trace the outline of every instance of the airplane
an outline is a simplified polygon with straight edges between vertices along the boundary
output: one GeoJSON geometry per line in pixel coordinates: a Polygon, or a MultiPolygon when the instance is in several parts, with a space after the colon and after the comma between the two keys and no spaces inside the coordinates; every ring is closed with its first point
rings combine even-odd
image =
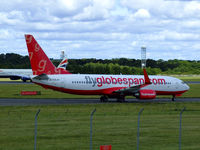
{"type": "MultiPolygon", "coordinates": [[[[32,70],[33,69],[0,69],[0,78],[10,78],[10,80],[17,80],[21,79],[24,82],[28,81],[26,80],[31,80],[30,76],[33,75],[32,70]]],[[[63,69],[65,70],[68,63],[68,59],[66,58],[64,58],[60,63],[57,68],[59,70],[63,70],[63,69]]]]}
{"type": "Polygon", "coordinates": [[[148,75],[144,68],[144,75],[116,75],[94,74],[72,74],[68,72],[64,74],[57,73],[57,71],[55,71],[55,67],[44,52],[32,35],[27,34],[25,37],[32,69],[34,74],[31,78],[32,82],[45,88],[54,90],[66,93],[84,95],[100,95],[100,102],[107,102],[109,98],[116,98],[120,102],[124,102],[126,96],[134,96],[138,99],[145,99],[143,100],[154,99],[158,95],[172,95],[172,101],[174,101],[176,96],[180,96],[185,92],[189,90],[189,86],[181,80],[173,77],[165,76],[148,75]]]}

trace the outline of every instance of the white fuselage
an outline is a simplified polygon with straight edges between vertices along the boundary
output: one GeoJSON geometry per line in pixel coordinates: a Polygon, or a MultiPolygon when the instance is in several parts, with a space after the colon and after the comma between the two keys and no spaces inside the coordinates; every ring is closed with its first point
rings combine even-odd
{"type": "MultiPolygon", "coordinates": [[[[81,74],[72,74],[68,75],[48,75],[49,79],[45,80],[40,80],[32,79],[33,81],[34,82],[47,88],[49,88],[60,91],[68,93],[77,94],[86,94],[91,95],[89,94],[100,95],[108,95],[113,91],[121,89],[135,86],[144,84],[144,76],[140,75],[101,75],[81,74]]],[[[142,87],[141,89],[150,89],[156,91],[157,95],[164,94],[168,95],[176,94],[180,94],[188,90],[190,88],[184,82],[176,78],[167,76],[160,76],[150,75],[149,77],[152,83],[152,84],[142,87]]]]}
{"type": "Polygon", "coordinates": [[[30,79],[30,75],[31,76],[33,75],[32,70],[33,69],[0,69],[0,78],[4,78],[19,79],[25,79],[23,78],[27,79],[30,79]]]}

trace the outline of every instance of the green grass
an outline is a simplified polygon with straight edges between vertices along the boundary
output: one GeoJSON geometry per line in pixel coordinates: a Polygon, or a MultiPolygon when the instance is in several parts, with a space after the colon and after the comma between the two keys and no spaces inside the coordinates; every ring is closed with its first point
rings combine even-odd
{"type": "MultiPolygon", "coordinates": [[[[33,84],[0,84],[0,98],[65,98],[63,99],[72,98],[99,98],[99,96],[91,96],[75,95],[64,93],[59,92],[48,89],[45,89],[40,86],[33,84]],[[21,97],[20,92],[24,90],[25,91],[41,91],[41,95],[33,96],[22,96],[21,97]]],[[[200,84],[189,84],[190,88],[190,90],[181,96],[184,97],[200,97],[200,84]]],[[[130,98],[134,98],[132,97],[127,97],[130,98]]],[[[160,96],[163,97],[165,96],[160,96]]],[[[167,97],[169,97],[168,95],[167,97]]]]}
{"type": "Polygon", "coordinates": [[[185,92],[182,96],[183,97],[200,97],[200,84],[188,84],[190,87],[189,91],[185,92]]]}
{"type": "Polygon", "coordinates": [[[200,81],[200,75],[187,75],[183,76],[179,75],[171,75],[173,76],[180,79],[184,81],[200,81]]]}
{"type": "Polygon", "coordinates": [[[111,144],[114,150],[127,150],[136,149],[137,121],[137,116],[140,109],[144,108],[141,118],[140,139],[140,149],[145,150],[171,150],[178,149],[179,125],[179,116],[180,110],[186,106],[186,110],[183,114],[182,131],[182,150],[199,150],[200,148],[200,103],[144,103],[121,104],[101,104],[79,105],[42,106],[26,106],[0,107],[0,116],[1,120],[0,127],[0,150],[29,150],[33,149],[34,143],[34,118],[35,114],[40,107],[41,111],[38,118],[38,138],[37,149],[42,150],[89,150],[90,114],[95,107],[97,110],[93,119],[93,149],[98,150],[100,145],[111,144]]]}
{"type": "Polygon", "coordinates": [[[45,89],[40,86],[33,84],[0,84],[0,98],[91,98],[100,97],[98,96],[91,96],[75,95],[64,93],[56,91],[54,91],[49,89],[45,89]],[[41,91],[41,95],[31,96],[24,96],[20,95],[21,90],[22,91],[41,91]]]}

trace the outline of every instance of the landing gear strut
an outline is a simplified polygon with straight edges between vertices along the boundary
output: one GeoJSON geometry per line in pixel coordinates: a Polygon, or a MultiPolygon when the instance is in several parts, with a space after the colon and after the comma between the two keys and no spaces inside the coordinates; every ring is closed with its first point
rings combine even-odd
{"type": "Polygon", "coordinates": [[[122,102],[120,103],[125,102],[125,96],[121,96],[117,97],[117,102],[122,102]]]}
{"type": "Polygon", "coordinates": [[[175,101],[175,95],[173,95],[172,100],[173,101],[175,101]]]}
{"type": "Polygon", "coordinates": [[[105,96],[101,96],[100,99],[101,102],[108,102],[108,100],[107,96],[103,95],[105,96]]]}

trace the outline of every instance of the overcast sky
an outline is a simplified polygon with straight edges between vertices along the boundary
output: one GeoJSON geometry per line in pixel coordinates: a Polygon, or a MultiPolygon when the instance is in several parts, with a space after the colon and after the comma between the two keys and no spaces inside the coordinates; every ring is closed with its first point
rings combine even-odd
{"type": "Polygon", "coordinates": [[[166,60],[171,59],[200,60],[200,1],[178,0],[117,0],[48,0],[0,0],[0,53],[17,53],[23,55],[28,55],[24,38],[24,34],[31,34],[34,36],[48,56],[52,58],[59,58],[63,49],[67,54],[68,58],[100,58],[105,59],[118,58],[122,57],[139,59],[141,56],[140,49],[144,44],[147,48],[147,58],[156,59],[162,59],[166,60]]]}

